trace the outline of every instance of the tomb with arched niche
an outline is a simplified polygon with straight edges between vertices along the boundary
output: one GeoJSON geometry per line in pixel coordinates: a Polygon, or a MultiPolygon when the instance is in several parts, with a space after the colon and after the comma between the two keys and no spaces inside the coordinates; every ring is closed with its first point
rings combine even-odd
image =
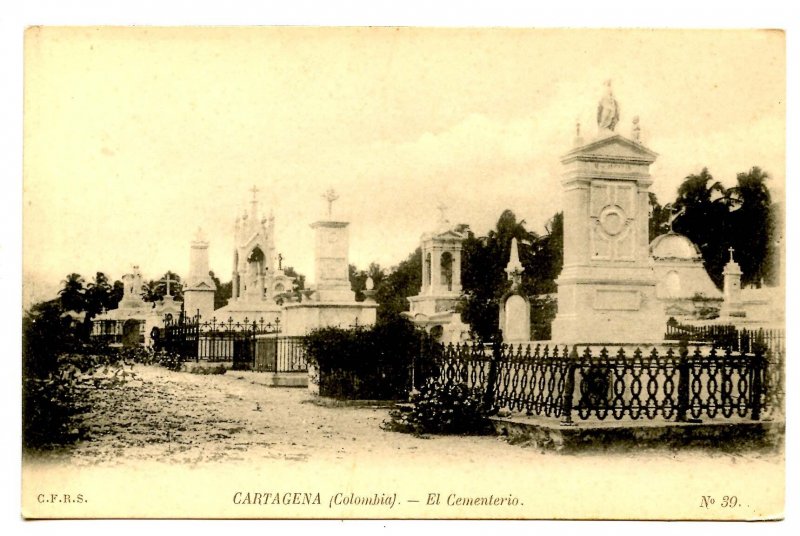
{"type": "Polygon", "coordinates": [[[439,339],[445,342],[459,342],[466,337],[469,329],[463,322],[456,308],[462,292],[461,279],[461,257],[464,234],[454,229],[444,214],[444,207],[440,205],[441,217],[436,229],[421,236],[422,263],[421,286],[419,294],[408,298],[411,310],[405,314],[417,325],[424,328],[434,335],[439,334],[439,339]]]}
{"type": "Polygon", "coordinates": [[[286,275],[281,266],[282,257],[276,253],[274,226],[274,216],[264,217],[259,211],[257,194],[258,190],[254,187],[249,209],[235,219],[232,284],[232,295],[227,305],[219,309],[200,315],[206,320],[210,316],[227,321],[230,317],[235,321],[257,321],[263,318],[267,322],[274,322],[276,318],[282,319],[282,306],[278,303],[283,301],[283,294],[293,288],[294,278],[286,275]]]}

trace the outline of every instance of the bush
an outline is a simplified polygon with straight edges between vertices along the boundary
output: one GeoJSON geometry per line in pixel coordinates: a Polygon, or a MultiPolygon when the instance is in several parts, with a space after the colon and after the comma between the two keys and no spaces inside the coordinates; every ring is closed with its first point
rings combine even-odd
{"type": "Polygon", "coordinates": [[[339,328],[323,328],[314,331],[305,338],[307,359],[318,375],[320,395],[348,399],[370,399],[391,400],[405,399],[410,388],[410,375],[412,364],[424,369],[425,349],[431,346],[430,337],[406,319],[395,317],[383,320],[368,328],[343,329],[339,328]]]}
{"type": "Polygon", "coordinates": [[[482,390],[472,389],[463,384],[441,384],[428,380],[419,392],[412,396],[410,408],[400,408],[390,412],[390,420],[383,422],[383,428],[387,430],[418,434],[428,433],[439,434],[482,434],[491,432],[491,425],[488,418],[491,414],[491,408],[484,403],[482,390]]]}
{"type": "Polygon", "coordinates": [[[44,449],[67,445],[83,437],[86,427],[79,416],[91,410],[90,395],[91,390],[115,389],[136,376],[132,371],[125,369],[132,365],[118,359],[110,359],[106,356],[88,356],[80,354],[64,354],[56,359],[56,369],[45,376],[32,376],[23,378],[23,446],[27,449],[44,449]]]}
{"type": "Polygon", "coordinates": [[[181,371],[183,367],[183,363],[180,355],[179,354],[162,350],[156,355],[155,360],[157,363],[172,371],[181,371]]]}

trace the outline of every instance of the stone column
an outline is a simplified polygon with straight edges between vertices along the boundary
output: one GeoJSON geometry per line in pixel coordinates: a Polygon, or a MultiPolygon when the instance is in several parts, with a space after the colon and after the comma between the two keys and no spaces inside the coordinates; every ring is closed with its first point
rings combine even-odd
{"type": "Polygon", "coordinates": [[[427,249],[423,248],[421,253],[422,257],[421,261],[422,269],[422,273],[421,292],[427,291],[429,287],[428,279],[429,269],[427,261],[427,255],[429,252],[427,249]]]}
{"type": "Polygon", "coordinates": [[[431,251],[431,284],[433,293],[437,294],[441,292],[441,252],[437,247],[431,251]]]}
{"type": "Polygon", "coordinates": [[[453,256],[453,265],[452,267],[453,271],[453,292],[459,292],[459,294],[462,289],[461,282],[461,249],[457,248],[456,250],[452,252],[453,256]]]}

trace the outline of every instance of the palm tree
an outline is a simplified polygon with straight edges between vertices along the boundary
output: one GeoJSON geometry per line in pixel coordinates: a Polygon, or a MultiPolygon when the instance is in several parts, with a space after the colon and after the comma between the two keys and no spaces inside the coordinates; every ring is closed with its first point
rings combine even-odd
{"type": "Polygon", "coordinates": [[[70,273],[62,283],[62,288],[59,292],[60,303],[64,311],[70,311],[81,312],[86,310],[86,299],[84,285],[85,281],[81,275],[76,273],[70,273]]]}
{"type": "Polygon", "coordinates": [[[102,272],[96,272],[94,280],[87,285],[86,292],[87,311],[93,316],[100,312],[103,308],[110,309],[112,288],[107,276],[102,272]]]}

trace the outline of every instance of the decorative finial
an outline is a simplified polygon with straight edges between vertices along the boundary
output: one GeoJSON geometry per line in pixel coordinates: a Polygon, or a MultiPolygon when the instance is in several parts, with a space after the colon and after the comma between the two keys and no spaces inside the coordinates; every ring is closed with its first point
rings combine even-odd
{"type": "Polygon", "coordinates": [[[194,242],[205,242],[206,240],[206,236],[204,232],[201,227],[198,226],[194,237],[194,242]]]}
{"type": "Polygon", "coordinates": [[[576,118],[575,128],[576,134],[573,143],[575,147],[583,146],[583,138],[581,135],[581,126],[580,119],[576,118]]]}
{"type": "Polygon", "coordinates": [[[639,117],[635,115],[632,121],[633,125],[632,130],[632,137],[635,142],[640,143],[641,135],[641,128],[639,122],[639,117]]]}
{"type": "Polygon", "coordinates": [[[374,282],[370,275],[369,277],[368,275],[365,282],[365,286],[366,290],[370,291],[374,289],[374,282]]]}
{"type": "Polygon", "coordinates": [[[254,184],[253,187],[248,191],[251,191],[253,196],[251,200],[251,215],[254,221],[257,221],[258,216],[257,212],[257,208],[258,204],[257,194],[259,190],[254,184]]]}
{"type": "Polygon", "coordinates": [[[328,202],[328,217],[332,217],[332,206],[333,202],[339,199],[339,195],[334,191],[336,190],[332,189],[328,189],[322,197],[328,202]]]}
{"type": "Polygon", "coordinates": [[[509,261],[505,270],[508,276],[508,279],[512,281],[512,288],[518,288],[521,284],[521,278],[524,268],[519,259],[517,239],[512,237],[509,261]]]}

